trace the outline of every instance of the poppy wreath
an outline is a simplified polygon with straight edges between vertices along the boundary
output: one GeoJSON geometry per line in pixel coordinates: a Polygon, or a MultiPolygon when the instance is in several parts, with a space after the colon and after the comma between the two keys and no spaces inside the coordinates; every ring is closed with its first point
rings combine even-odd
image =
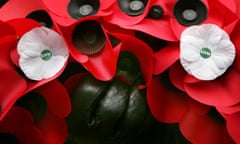
{"type": "Polygon", "coordinates": [[[62,0],[58,2],[43,0],[1,0],[0,5],[0,109],[0,142],[26,144],[30,143],[49,144],[77,143],[102,144],[158,143],[175,144],[231,144],[240,143],[239,131],[240,111],[240,97],[238,87],[240,80],[239,66],[240,28],[239,18],[240,14],[239,0],[129,0],[62,0]]]}

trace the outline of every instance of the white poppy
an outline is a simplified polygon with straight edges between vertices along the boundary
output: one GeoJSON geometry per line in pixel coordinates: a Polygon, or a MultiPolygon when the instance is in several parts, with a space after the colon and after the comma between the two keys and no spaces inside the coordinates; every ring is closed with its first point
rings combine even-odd
{"type": "Polygon", "coordinates": [[[235,47],[231,40],[226,32],[216,25],[212,24],[204,24],[202,25],[198,25],[189,27],[184,30],[181,36],[180,45],[180,60],[181,64],[188,73],[201,80],[213,80],[220,76],[224,74],[227,69],[231,66],[235,58],[235,47]]]}
{"type": "Polygon", "coordinates": [[[19,65],[21,69],[28,78],[32,80],[39,80],[46,79],[52,77],[58,73],[64,66],[68,58],[69,54],[68,49],[65,43],[60,35],[56,32],[48,28],[44,27],[37,27],[39,28],[35,28],[28,32],[23,35],[19,41],[17,46],[17,50],[20,57],[19,61],[19,65]]]}

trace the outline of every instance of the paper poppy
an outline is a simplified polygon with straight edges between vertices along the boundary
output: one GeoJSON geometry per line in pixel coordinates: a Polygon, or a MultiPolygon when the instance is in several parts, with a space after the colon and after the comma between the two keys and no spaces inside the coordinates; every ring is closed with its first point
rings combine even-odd
{"type": "Polygon", "coordinates": [[[40,80],[49,78],[55,75],[63,68],[67,60],[69,55],[68,53],[68,49],[61,36],[57,33],[56,32],[44,27],[39,27],[41,28],[35,28],[28,32],[23,35],[20,39],[17,46],[17,50],[20,58],[19,59],[19,65],[21,69],[28,78],[32,80],[40,80]]]}
{"type": "Polygon", "coordinates": [[[185,137],[193,143],[220,144],[218,143],[227,144],[233,144],[237,141],[234,141],[230,135],[232,135],[228,132],[226,124],[227,123],[225,118],[220,115],[215,109],[206,105],[203,105],[194,101],[189,101],[189,107],[188,111],[184,114],[183,118],[180,120],[179,125],[180,130],[185,137]]]}
{"type": "Polygon", "coordinates": [[[108,15],[113,12],[112,11],[112,10],[108,8],[111,6],[114,1],[114,0],[107,1],[107,2],[103,0],[91,0],[84,2],[85,1],[69,0],[63,0],[57,3],[48,1],[46,0],[41,0],[46,8],[48,12],[53,18],[56,23],[62,26],[67,26],[71,25],[75,23],[82,18],[84,18],[90,16],[95,16],[99,17],[108,15]]]}
{"type": "Polygon", "coordinates": [[[217,143],[215,144],[222,143],[234,143],[233,139],[230,136],[232,135],[228,131],[226,125],[226,119],[213,107],[208,106],[197,102],[193,100],[184,92],[176,88],[171,82],[169,78],[169,71],[165,71],[165,72],[153,78],[151,83],[148,88],[147,96],[148,104],[153,115],[158,121],[166,123],[178,123],[180,130],[184,137],[192,143],[217,143]]]}
{"type": "Polygon", "coordinates": [[[117,0],[112,7],[113,11],[114,12],[110,15],[104,17],[105,21],[118,25],[123,28],[128,29],[134,30],[141,31],[158,38],[170,41],[177,41],[177,38],[174,33],[171,27],[170,22],[170,18],[172,15],[172,10],[175,3],[175,1],[157,1],[153,0],[133,1],[124,0],[124,1],[117,0]],[[131,5],[134,5],[134,2],[137,2],[142,3],[142,13],[141,13],[137,15],[131,15],[131,13],[135,13],[141,10],[141,9],[137,10],[131,10],[131,5]],[[126,13],[124,9],[128,10],[126,13]],[[121,8],[121,4],[122,6],[124,8],[121,8]]]}
{"type": "Polygon", "coordinates": [[[237,32],[239,28],[239,24],[237,24],[235,28],[231,34],[230,33],[230,38],[235,47],[236,55],[234,62],[224,74],[216,79],[211,81],[203,81],[193,77],[185,72],[184,71],[182,67],[177,64],[172,67],[171,74],[171,78],[174,84],[181,89],[187,93],[194,99],[202,103],[213,106],[220,107],[229,107],[239,103],[240,98],[238,94],[238,87],[234,84],[239,82],[239,71],[238,73],[239,66],[238,61],[239,57],[238,53],[239,49],[237,32]]]}
{"type": "Polygon", "coordinates": [[[95,17],[87,17],[72,25],[67,27],[59,27],[61,32],[65,39],[69,49],[71,55],[74,59],[80,63],[91,73],[97,78],[101,80],[111,80],[116,70],[116,65],[121,43],[117,43],[117,45],[112,45],[109,34],[106,30],[104,26],[101,22],[101,20],[95,17]]]}
{"type": "Polygon", "coordinates": [[[179,6],[176,4],[174,8],[175,11],[177,11],[175,16],[170,19],[170,21],[172,28],[178,39],[180,39],[181,34],[183,30],[189,26],[196,25],[205,24],[209,24],[209,23],[217,25],[223,29],[228,33],[232,33],[231,32],[238,20],[237,16],[236,15],[233,11],[229,9],[229,5],[233,5],[234,2],[232,1],[229,2],[228,7],[226,6],[221,2],[217,0],[216,1],[200,0],[192,1],[189,5],[186,1],[180,0],[179,1],[179,6]],[[186,17],[190,15],[192,17],[194,16],[192,15],[196,15],[194,19],[192,20],[187,20],[187,18],[184,18],[184,11],[186,16],[186,17]],[[181,21],[177,20],[178,14],[179,16],[185,24],[186,22],[186,25],[182,24],[181,21]],[[195,13],[196,14],[191,14],[191,13],[195,13]],[[205,15],[202,14],[205,13],[205,15]],[[179,8],[179,13],[178,11],[179,8]],[[203,20],[198,20],[201,19],[203,20]]]}
{"type": "Polygon", "coordinates": [[[180,45],[180,61],[183,67],[188,73],[201,80],[213,80],[222,75],[232,64],[234,60],[235,56],[235,46],[231,41],[227,33],[217,26],[212,24],[207,24],[199,26],[193,26],[188,28],[184,30],[181,36],[180,45]]]}
{"type": "Polygon", "coordinates": [[[17,99],[29,91],[54,79],[62,72],[48,79],[43,80],[39,81],[32,81],[25,77],[21,70],[20,71],[18,60],[19,62],[19,55],[18,55],[16,50],[18,42],[18,38],[22,36],[25,33],[29,31],[34,28],[42,26],[39,23],[34,20],[28,19],[23,19],[25,18],[21,19],[16,19],[10,20],[5,23],[10,28],[15,31],[14,33],[10,32],[8,37],[7,35],[2,37],[1,40],[2,49],[1,52],[2,66],[0,69],[2,77],[1,84],[1,89],[2,93],[1,100],[1,104],[2,112],[0,116],[1,120],[16,101],[17,99]],[[19,23],[24,24],[24,26],[19,27],[19,23]],[[3,76],[8,74],[8,77],[3,76]],[[15,81],[15,83],[11,82],[15,81]]]}
{"type": "Polygon", "coordinates": [[[67,135],[67,128],[66,123],[64,118],[69,114],[71,110],[71,106],[69,96],[64,87],[57,81],[53,81],[28,93],[23,96],[17,100],[15,104],[6,115],[0,122],[0,130],[1,135],[7,135],[11,137],[16,138],[15,139],[0,138],[1,143],[4,139],[6,140],[2,142],[7,143],[12,140],[21,143],[39,143],[43,144],[58,143],[64,143],[66,139],[67,135]],[[57,97],[58,101],[55,101],[57,97]]]}

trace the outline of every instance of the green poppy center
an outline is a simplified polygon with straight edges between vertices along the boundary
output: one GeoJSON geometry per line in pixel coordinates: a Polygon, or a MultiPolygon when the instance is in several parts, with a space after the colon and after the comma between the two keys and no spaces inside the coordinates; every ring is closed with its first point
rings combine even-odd
{"type": "Polygon", "coordinates": [[[42,60],[46,61],[50,60],[52,56],[52,52],[50,50],[46,49],[42,51],[40,56],[42,60]]]}
{"type": "Polygon", "coordinates": [[[208,48],[205,47],[201,49],[200,52],[200,56],[205,59],[209,58],[211,55],[211,50],[208,48]]]}

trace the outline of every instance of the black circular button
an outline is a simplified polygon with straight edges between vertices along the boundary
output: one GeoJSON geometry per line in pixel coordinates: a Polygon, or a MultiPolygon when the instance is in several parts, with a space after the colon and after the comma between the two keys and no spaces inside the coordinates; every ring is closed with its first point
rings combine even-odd
{"type": "Polygon", "coordinates": [[[141,15],[144,11],[146,5],[148,1],[149,0],[118,0],[118,4],[121,10],[125,13],[130,16],[136,16],[141,15]]]}
{"type": "Polygon", "coordinates": [[[69,3],[68,8],[68,12],[71,17],[75,19],[79,19],[79,18],[91,15],[95,15],[98,11],[100,7],[100,3],[99,0],[90,0],[86,1],[72,0],[69,3]]]}
{"type": "Polygon", "coordinates": [[[77,25],[74,30],[72,36],[73,43],[78,50],[82,53],[84,54],[91,55],[95,54],[101,51],[104,47],[106,39],[104,33],[100,24],[96,21],[92,20],[87,20],[89,21],[85,21],[77,25]]]}
{"type": "Polygon", "coordinates": [[[187,26],[194,25],[198,24],[202,22],[207,18],[208,12],[206,7],[204,3],[199,0],[193,0],[189,1],[185,0],[179,0],[176,4],[174,8],[174,13],[175,17],[180,24],[187,26]]]}
{"type": "Polygon", "coordinates": [[[152,6],[150,9],[150,13],[149,11],[148,17],[154,19],[159,19],[163,16],[164,12],[164,11],[161,6],[157,5],[152,6]]]}

